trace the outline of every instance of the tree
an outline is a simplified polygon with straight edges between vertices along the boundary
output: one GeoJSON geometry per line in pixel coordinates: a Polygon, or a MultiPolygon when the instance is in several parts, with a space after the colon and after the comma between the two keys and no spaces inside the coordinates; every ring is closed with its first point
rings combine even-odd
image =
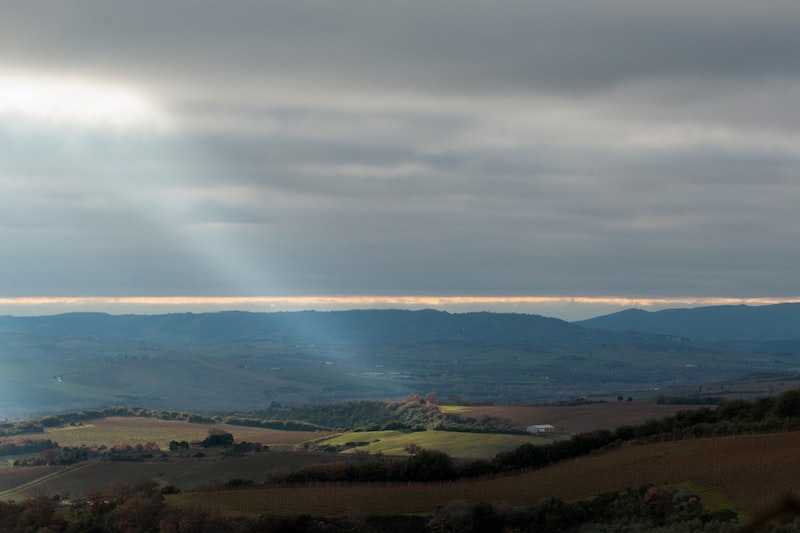
{"type": "Polygon", "coordinates": [[[400,466],[400,470],[395,475],[400,478],[399,481],[419,481],[423,482],[440,481],[446,481],[455,479],[457,472],[452,460],[449,455],[444,452],[437,450],[433,450],[421,449],[414,455],[406,460],[406,462],[400,466]]]}
{"type": "Polygon", "coordinates": [[[194,533],[221,533],[233,531],[231,523],[217,512],[208,510],[193,506],[166,508],[159,516],[158,531],[165,533],[182,533],[190,531],[194,533]]]}
{"type": "Polygon", "coordinates": [[[51,449],[45,451],[42,455],[43,462],[47,465],[54,465],[58,464],[58,463],[61,458],[61,453],[56,449],[51,449]]]}
{"type": "Polygon", "coordinates": [[[423,399],[422,398],[419,394],[415,393],[413,393],[403,398],[403,403],[408,404],[418,404],[422,403],[423,399]]]}
{"type": "Polygon", "coordinates": [[[791,390],[785,392],[778,397],[774,406],[774,414],[779,417],[796,417],[800,416],[800,390],[791,390]]]}
{"type": "Polygon", "coordinates": [[[418,444],[411,442],[405,446],[404,450],[412,456],[412,457],[419,452],[421,448],[418,444]]]}
{"type": "Polygon", "coordinates": [[[19,525],[22,526],[18,531],[60,531],[64,529],[66,525],[65,519],[57,511],[58,504],[46,493],[41,492],[27,496],[20,506],[22,511],[19,517],[19,525]]]}
{"type": "Polygon", "coordinates": [[[169,444],[169,450],[174,452],[180,450],[187,450],[191,447],[187,441],[183,441],[177,442],[179,441],[172,440],[169,444]]]}
{"type": "Polygon", "coordinates": [[[427,393],[426,393],[424,398],[426,403],[430,405],[438,405],[439,401],[438,399],[438,395],[435,391],[431,391],[427,393]]]}
{"type": "Polygon", "coordinates": [[[203,447],[222,446],[228,447],[233,445],[234,439],[233,435],[225,431],[215,428],[209,429],[209,436],[201,442],[203,447]]]}
{"type": "Polygon", "coordinates": [[[119,504],[112,513],[110,520],[113,524],[114,531],[156,531],[158,526],[158,517],[164,506],[163,499],[160,494],[152,497],[142,494],[135,494],[119,504]]]}
{"type": "Polygon", "coordinates": [[[428,527],[432,532],[439,533],[455,533],[468,531],[472,531],[472,509],[467,503],[460,501],[452,501],[443,506],[439,506],[436,512],[428,523],[428,527]]]}

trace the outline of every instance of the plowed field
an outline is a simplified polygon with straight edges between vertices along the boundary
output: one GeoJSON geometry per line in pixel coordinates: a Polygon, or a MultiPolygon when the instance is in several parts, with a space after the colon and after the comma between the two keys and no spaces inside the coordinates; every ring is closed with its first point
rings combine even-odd
{"type": "Polygon", "coordinates": [[[201,440],[207,437],[210,429],[217,429],[229,432],[239,441],[260,442],[271,446],[276,445],[296,444],[320,438],[330,433],[318,432],[288,431],[221,424],[203,424],[178,421],[136,417],[111,417],[103,419],[88,421],[80,426],[69,426],[54,428],[47,428],[44,435],[38,434],[33,438],[49,438],[64,446],[97,445],[104,444],[108,446],[119,443],[143,444],[149,441],[156,442],[161,448],[166,449],[170,440],[183,441],[201,440]]]}
{"type": "Polygon", "coordinates": [[[682,410],[697,408],[699,406],[683,405],[660,405],[650,402],[622,402],[612,401],[605,403],[593,403],[581,405],[555,406],[479,406],[460,408],[454,413],[461,417],[469,418],[497,417],[507,419],[515,425],[525,427],[537,424],[550,424],[567,433],[578,433],[601,429],[614,429],[623,425],[638,425],[651,418],[659,419],[682,410]]]}
{"type": "Polygon", "coordinates": [[[606,453],[588,456],[531,472],[488,480],[435,484],[320,486],[296,488],[274,488],[237,491],[183,494],[174,503],[192,503],[211,506],[232,514],[303,514],[343,515],[353,511],[376,513],[430,512],[439,505],[455,500],[470,502],[504,502],[514,505],[531,505],[543,497],[556,496],[569,500],[585,498],[599,493],[652,483],[689,486],[718,502],[727,502],[736,509],[747,514],[769,505],[786,493],[800,495],[800,433],[725,437],[629,446],[606,453]]]}

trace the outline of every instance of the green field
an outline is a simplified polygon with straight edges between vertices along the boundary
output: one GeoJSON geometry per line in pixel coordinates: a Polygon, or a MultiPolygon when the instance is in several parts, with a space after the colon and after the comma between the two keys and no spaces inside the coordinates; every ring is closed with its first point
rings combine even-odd
{"type": "Polygon", "coordinates": [[[453,405],[439,405],[438,407],[442,413],[457,413],[469,410],[469,406],[453,405]]]}
{"type": "Polygon", "coordinates": [[[544,444],[551,442],[555,437],[545,437],[530,435],[520,435],[439,431],[426,431],[416,432],[392,430],[378,431],[350,432],[318,441],[318,446],[343,446],[349,443],[369,443],[353,447],[347,451],[360,450],[372,453],[380,452],[387,455],[406,455],[406,447],[412,443],[426,449],[436,449],[458,458],[483,458],[492,457],[498,453],[513,449],[525,443],[544,444]]]}

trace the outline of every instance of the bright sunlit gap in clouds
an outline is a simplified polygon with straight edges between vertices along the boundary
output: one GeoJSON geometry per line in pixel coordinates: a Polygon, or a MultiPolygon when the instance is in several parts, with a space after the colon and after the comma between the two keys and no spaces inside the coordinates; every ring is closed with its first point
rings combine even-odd
{"type": "MultiPolygon", "coordinates": [[[[37,133],[45,133],[42,143],[49,142],[51,157],[69,155],[60,168],[66,169],[59,179],[70,182],[71,191],[86,198],[101,198],[99,207],[115,206],[119,214],[118,220],[121,226],[138,228],[142,239],[149,239],[154,250],[160,244],[175,252],[176,261],[202,266],[210,282],[231,287],[231,292],[245,290],[258,293],[264,267],[249,256],[246,249],[235,244],[223,225],[197,218],[193,213],[194,207],[206,201],[224,200],[219,190],[192,189],[192,175],[187,175],[185,167],[187,159],[201,167],[204,156],[201,149],[193,147],[174,116],[143,88],[128,84],[74,75],[62,76],[52,74],[0,71],[0,119],[10,119],[14,124],[33,125],[37,133]],[[75,161],[86,162],[86,166],[72,170],[75,161]],[[81,142],[71,142],[74,133],[81,142]]],[[[86,238],[126,240],[100,228],[85,228],[86,238]]],[[[87,208],[85,215],[90,218],[93,211],[87,208]]],[[[139,305],[124,300],[123,305],[139,305]]]]}
{"type": "Polygon", "coordinates": [[[60,77],[36,75],[0,73],[0,114],[16,116],[58,124],[71,124],[83,127],[105,127],[123,128],[144,125],[166,127],[168,122],[155,104],[135,89],[122,85],[76,77],[60,77]]]}
{"type": "Polygon", "coordinates": [[[332,310],[381,308],[414,309],[430,308],[454,312],[484,311],[530,313],[570,320],[580,320],[631,308],[639,308],[653,311],[668,308],[726,305],[763,305],[800,302],[800,297],[784,298],[753,297],[749,298],[715,297],[639,298],[622,297],[530,296],[430,296],[398,295],[328,296],[204,297],[200,296],[126,297],[24,297],[0,298],[0,313],[16,315],[42,315],[69,312],[83,312],[94,311],[122,314],[128,313],[153,314],[183,312],[211,312],[229,310],[263,311],[332,310]]]}

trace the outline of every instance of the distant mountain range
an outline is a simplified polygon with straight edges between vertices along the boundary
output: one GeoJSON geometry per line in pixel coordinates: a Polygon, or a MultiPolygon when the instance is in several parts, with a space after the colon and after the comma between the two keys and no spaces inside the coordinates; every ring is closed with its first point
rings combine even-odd
{"type": "Polygon", "coordinates": [[[558,319],[526,314],[503,314],[483,312],[456,314],[432,310],[411,311],[403,310],[353,310],[328,312],[312,311],[263,313],[253,312],[186,313],[155,315],[112,315],[101,313],[71,313],[48,316],[22,317],[0,316],[0,331],[57,336],[108,338],[155,342],[170,342],[179,341],[193,343],[224,342],[248,340],[271,340],[306,343],[319,342],[425,342],[440,341],[486,343],[529,343],[544,345],[591,342],[599,337],[622,338],[617,334],[599,334],[558,319]]]}
{"type": "Polygon", "coordinates": [[[400,342],[459,341],[484,343],[583,344],[601,342],[629,342],[648,334],[676,336],[703,341],[770,341],[800,338],[800,302],[760,306],[735,305],[649,311],[632,309],[571,323],[557,319],[527,314],[478,312],[453,314],[434,310],[359,310],[322,312],[314,311],[261,313],[236,311],[213,313],[183,313],[156,315],[111,315],[103,313],[69,313],[57,315],[28,317],[0,316],[0,331],[56,336],[113,338],[127,340],[203,342],[263,339],[267,338],[308,342],[400,342]],[[583,328],[630,334],[626,337],[605,333],[587,331],[583,328]]]}
{"type": "Polygon", "coordinates": [[[630,331],[679,336],[697,340],[729,341],[744,342],[752,345],[777,341],[800,340],[800,302],[760,306],[733,305],[723,306],[713,306],[685,309],[672,309],[650,312],[638,309],[631,309],[574,323],[586,327],[621,332],[630,331]]]}
{"type": "Polygon", "coordinates": [[[477,312],[456,314],[433,310],[351,310],[326,312],[314,311],[264,313],[235,311],[211,313],[187,313],[152,315],[111,315],[103,313],[71,313],[48,316],[20,317],[0,316],[0,333],[14,333],[49,338],[88,338],[107,341],[160,343],[168,345],[201,346],[239,342],[266,342],[308,345],[345,344],[351,345],[420,344],[442,343],[481,346],[515,346],[527,349],[581,349],[601,345],[626,345],[670,341],[666,336],[624,331],[597,331],[558,319],[528,314],[477,312]]]}

